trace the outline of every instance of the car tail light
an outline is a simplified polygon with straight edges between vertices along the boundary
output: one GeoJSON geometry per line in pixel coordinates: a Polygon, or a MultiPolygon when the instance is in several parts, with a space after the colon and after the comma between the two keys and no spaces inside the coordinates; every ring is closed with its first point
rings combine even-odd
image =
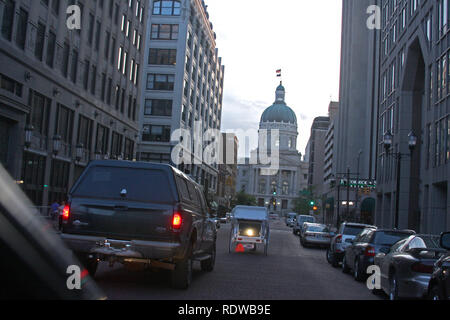
{"type": "Polygon", "coordinates": [[[336,243],[342,243],[342,235],[338,235],[336,238],[336,243]]]}
{"type": "Polygon", "coordinates": [[[173,215],[172,220],[172,227],[174,230],[178,230],[182,228],[181,227],[183,220],[181,214],[179,212],[175,212],[173,215]]]}
{"type": "Polygon", "coordinates": [[[414,264],[413,263],[412,268],[411,266],[412,271],[419,273],[432,274],[433,272],[433,266],[431,265],[426,265],[419,262],[414,264]]]}
{"type": "Polygon", "coordinates": [[[365,256],[370,257],[375,257],[375,248],[374,248],[370,246],[368,247],[367,247],[364,253],[365,256]]]}
{"type": "Polygon", "coordinates": [[[69,220],[70,216],[70,206],[68,205],[66,205],[63,210],[62,215],[62,219],[65,221],[69,220]]]}

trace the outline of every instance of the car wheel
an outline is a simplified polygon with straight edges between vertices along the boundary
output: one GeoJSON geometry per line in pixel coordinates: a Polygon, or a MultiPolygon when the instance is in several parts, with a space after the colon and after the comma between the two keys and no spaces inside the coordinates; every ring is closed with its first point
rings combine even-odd
{"type": "Polygon", "coordinates": [[[390,283],[389,298],[391,301],[398,300],[399,300],[398,291],[398,282],[397,277],[394,272],[394,274],[391,276],[390,283]]]}
{"type": "Polygon", "coordinates": [[[346,274],[348,274],[350,272],[350,268],[347,265],[346,260],[346,256],[344,255],[342,263],[342,272],[346,274]]]}
{"type": "Polygon", "coordinates": [[[361,269],[360,265],[359,258],[356,258],[353,272],[355,281],[362,282],[364,280],[364,276],[362,272],[361,273],[361,269]]]}
{"type": "Polygon", "coordinates": [[[432,300],[437,301],[441,300],[441,295],[440,297],[439,289],[437,285],[432,285],[432,286],[429,293],[429,299],[432,300]]]}
{"type": "Polygon", "coordinates": [[[192,244],[188,250],[186,257],[181,261],[176,264],[174,269],[171,274],[171,279],[172,287],[176,289],[186,289],[190,286],[192,279],[192,268],[193,264],[192,257],[192,244]]]}
{"type": "Polygon", "coordinates": [[[214,270],[216,258],[216,242],[214,242],[212,250],[210,254],[211,254],[211,257],[209,259],[202,261],[201,262],[201,270],[205,272],[211,272],[214,270]]]}
{"type": "Polygon", "coordinates": [[[331,248],[328,248],[327,251],[327,258],[328,262],[333,266],[331,267],[337,268],[338,266],[338,262],[335,255],[332,251],[331,248]]]}

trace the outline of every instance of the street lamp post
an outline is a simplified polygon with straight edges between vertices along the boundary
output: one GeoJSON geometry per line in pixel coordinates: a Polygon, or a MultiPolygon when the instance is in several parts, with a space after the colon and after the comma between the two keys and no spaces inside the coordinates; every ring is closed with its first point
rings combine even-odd
{"type": "MultiPolygon", "coordinates": [[[[396,200],[395,217],[394,224],[396,229],[400,228],[399,227],[399,209],[400,193],[401,165],[402,157],[411,157],[412,154],[417,145],[418,137],[411,131],[408,136],[408,143],[410,151],[410,154],[402,154],[400,151],[396,153],[392,153],[392,155],[397,161],[397,165],[396,188],[396,200]]],[[[393,144],[393,136],[391,132],[387,131],[384,136],[384,146],[388,155],[393,144]]]]}

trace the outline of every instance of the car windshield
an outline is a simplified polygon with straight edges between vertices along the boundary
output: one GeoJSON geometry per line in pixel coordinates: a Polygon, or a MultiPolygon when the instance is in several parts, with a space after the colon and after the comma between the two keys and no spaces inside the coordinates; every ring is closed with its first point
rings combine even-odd
{"type": "Polygon", "coordinates": [[[391,246],[397,242],[401,240],[410,236],[411,234],[402,232],[388,231],[378,231],[380,232],[375,232],[375,236],[373,240],[374,245],[382,245],[391,246]]]}
{"type": "Polygon", "coordinates": [[[313,222],[315,221],[314,217],[309,217],[302,216],[298,217],[299,224],[300,223],[309,222],[313,222]]]}
{"type": "Polygon", "coordinates": [[[362,232],[365,228],[366,227],[360,226],[345,226],[343,233],[345,235],[355,236],[362,232]]]}
{"type": "Polygon", "coordinates": [[[72,192],[72,196],[80,197],[116,199],[121,199],[121,192],[126,190],[126,200],[145,202],[172,203],[174,198],[172,193],[167,174],[160,170],[155,170],[101,166],[90,167],[80,182],[72,192]]]}

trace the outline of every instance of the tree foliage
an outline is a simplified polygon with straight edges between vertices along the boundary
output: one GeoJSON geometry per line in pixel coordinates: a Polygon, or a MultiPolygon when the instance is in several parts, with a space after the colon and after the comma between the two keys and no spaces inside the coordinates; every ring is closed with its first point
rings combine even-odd
{"type": "Polygon", "coordinates": [[[248,206],[256,206],[257,202],[255,197],[245,193],[244,191],[241,191],[236,194],[236,197],[234,201],[233,206],[241,205],[248,206]]]}

